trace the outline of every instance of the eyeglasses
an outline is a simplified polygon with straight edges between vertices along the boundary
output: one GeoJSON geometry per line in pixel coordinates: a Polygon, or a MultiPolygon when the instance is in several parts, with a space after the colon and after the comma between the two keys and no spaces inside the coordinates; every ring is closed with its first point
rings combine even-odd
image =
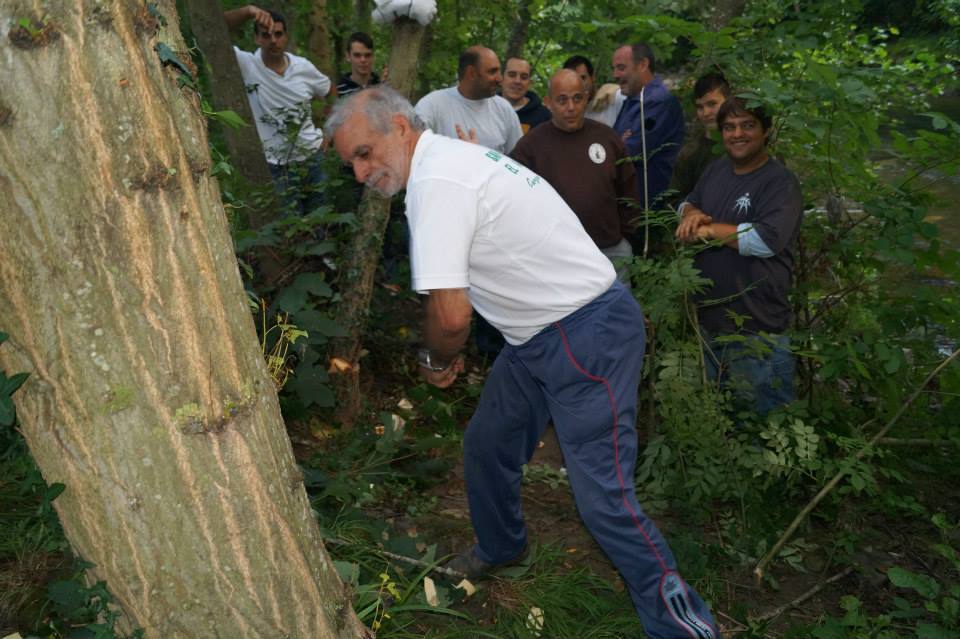
{"type": "Polygon", "coordinates": [[[586,99],[586,95],[582,93],[578,93],[571,96],[565,95],[561,95],[553,99],[555,103],[562,107],[567,105],[571,101],[576,105],[582,104],[586,99]]]}
{"type": "Polygon", "coordinates": [[[744,132],[751,132],[757,129],[761,124],[757,121],[752,119],[739,122],[724,122],[721,128],[722,131],[728,133],[734,133],[738,129],[744,132]]]}

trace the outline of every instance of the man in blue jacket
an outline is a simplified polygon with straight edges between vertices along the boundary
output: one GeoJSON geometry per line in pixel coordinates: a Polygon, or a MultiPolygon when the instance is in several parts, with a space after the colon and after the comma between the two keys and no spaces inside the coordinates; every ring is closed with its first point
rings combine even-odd
{"type": "Polygon", "coordinates": [[[656,209],[660,195],[668,187],[675,162],[684,139],[684,119],[681,105],[656,75],[654,54],[648,45],[641,43],[619,47],[613,54],[613,75],[627,99],[620,111],[613,127],[621,136],[626,146],[628,155],[634,158],[638,185],[637,192],[645,208],[656,209]]]}

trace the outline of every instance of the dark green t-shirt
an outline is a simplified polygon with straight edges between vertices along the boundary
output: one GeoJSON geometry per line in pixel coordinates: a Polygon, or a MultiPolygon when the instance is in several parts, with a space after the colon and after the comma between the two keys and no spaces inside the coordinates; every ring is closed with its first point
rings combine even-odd
{"type": "Polygon", "coordinates": [[[687,195],[691,193],[709,163],[725,155],[718,141],[706,136],[702,128],[698,127],[694,131],[694,137],[684,145],[681,150],[671,178],[670,189],[676,192],[677,203],[683,201],[687,195]]]}

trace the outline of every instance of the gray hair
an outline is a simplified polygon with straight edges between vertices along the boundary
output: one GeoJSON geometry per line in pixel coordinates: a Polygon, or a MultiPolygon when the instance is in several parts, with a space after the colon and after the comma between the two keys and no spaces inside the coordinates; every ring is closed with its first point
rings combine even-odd
{"type": "Polygon", "coordinates": [[[358,92],[336,103],[324,126],[324,133],[328,140],[332,140],[339,128],[354,114],[361,114],[367,117],[371,128],[382,133],[389,133],[391,129],[391,118],[399,114],[409,121],[414,130],[422,131],[426,128],[409,101],[397,91],[385,85],[378,85],[358,92]]]}

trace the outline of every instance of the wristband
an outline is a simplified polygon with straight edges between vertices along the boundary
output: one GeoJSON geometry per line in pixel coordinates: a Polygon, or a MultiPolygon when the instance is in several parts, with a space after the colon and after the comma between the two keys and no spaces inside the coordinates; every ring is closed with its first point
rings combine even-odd
{"type": "Polygon", "coordinates": [[[418,350],[418,365],[423,368],[432,372],[442,372],[448,369],[450,365],[449,363],[445,366],[437,366],[432,362],[430,349],[423,348],[418,350]]]}

